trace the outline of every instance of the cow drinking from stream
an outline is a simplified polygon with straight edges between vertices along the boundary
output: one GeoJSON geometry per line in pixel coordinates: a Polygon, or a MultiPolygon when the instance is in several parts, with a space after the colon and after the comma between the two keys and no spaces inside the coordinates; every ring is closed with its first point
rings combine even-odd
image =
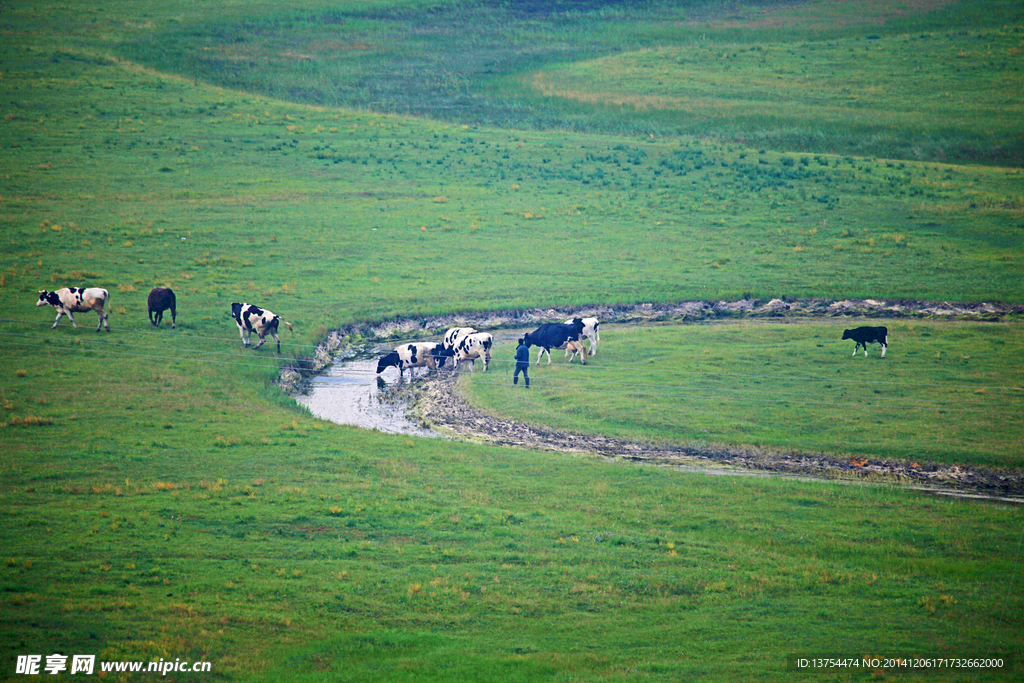
{"type": "Polygon", "coordinates": [[[399,346],[389,353],[379,359],[376,372],[379,376],[387,367],[398,367],[401,379],[405,368],[409,368],[410,372],[410,378],[414,378],[414,369],[418,367],[426,367],[430,371],[436,371],[437,367],[443,366],[446,357],[439,354],[442,344],[433,342],[416,342],[399,346]]]}

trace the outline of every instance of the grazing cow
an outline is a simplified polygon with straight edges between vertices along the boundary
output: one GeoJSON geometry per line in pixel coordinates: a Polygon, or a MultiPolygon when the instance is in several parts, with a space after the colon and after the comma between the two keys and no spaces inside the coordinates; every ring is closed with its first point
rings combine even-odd
{"type": "Polygon", "coordinates": [[[268,332],[273,337],[277,343],[277,350],[280,355],[280,341],[277,333],[279,325],[282,321],[292,332],[292,326],[289,322],[281,320],[279,316],[269,311],[247,303],[232,303],[232,316],[238,326],[243,345],[249,347],[251,338],[251,332],[255,331],[258,335],[260,340],[253,348],[254,352],[265,343],[268,332]]]}
{"type": "Polygon", "coordinates": [[[884,358],[887,350],[887,328],[882,326],[876,327],[865,326],[852,329],[845,329],[841,340],[851,339],[856,342],[854,351],[852,355],[855,356],[859,348],[863,346],[865,356],[867,356],[867,345],[870,343],[879,343],[882,348],[881,358],[884,358]]]}
{"type": "Polygon", "coordinates": [[[405,368],[410,369],[410,377],[414,378],[414,369],[418,367],[427,367],[429,371],[443,365],[446,357],[438,353],[442,344],[431,342],[413,343],[401,345],[386,355],[380,358],[375,373],[380,374],[387,368],[395,365],[399,370],[401,379],[405,368]]]}
{"type": "Polygon", "coordinates": [[[172,316],[172,329],[176,328],[176,297],[173,291],[168,288],[153,288],[148,297],[148,306],[149,316],[151,323],[154,327],[159,327],[162,321],[163,312],[169,309],[172,316]]]}
{"type": "Polygon", "coordinates": [[[588,317],[586,318],[574,318],[566,320],[564,324],[573,324],[580,320],[583,324],[583,329],[580,336],[588,339],[590,343],[589,356],[596,355],[596,351],[597,345],[600,339],[599,332],[599,320],[595,317],[588,317]]]}
{"type": "Polygon", "coordinates": [[[72,323],[73,327],[78,328],[71,313],[76,312],[96,311],[99,317],[99,324],[96,331],[98,332],[105,326],[109,332],[108,313],[103,309],[109,298],[108,290],[101,288],[73,288],[63,288],[54,292],[40,290],[37,306],[51,305],[57,312],[57,317],[51,329],[55,328],[63,315],[67,315],[72,323]]]}
{"type": "Polygon", "coordinates": [[[471,371],[475,371],[475,359],[482,358],[485,372],[491,359],[490,351],[493,344],[493,337],[490,333],[480,332],[474,332],[458,338],[453,349],[443,349],[441,353],[453,356],[456,364],[466,361],[470,362],[471,371]]]}
{"type": "MultiPolygon", "coordinates": [[[[566,347],[568,342],[573,341],[579,342],[584,325],[583,320],[576,319],[571,323],[544,323],[533,332],[523,335],[524,343],[527,347],[534,346],[540,347],[537,360],[538,364],[545,351],[548,355],[548,365],[551,361],[550,348],[562,349],[566,347]]],[[[581,362],[586,365],[586,351],[580,343],[581,351],[581,362]]]]}

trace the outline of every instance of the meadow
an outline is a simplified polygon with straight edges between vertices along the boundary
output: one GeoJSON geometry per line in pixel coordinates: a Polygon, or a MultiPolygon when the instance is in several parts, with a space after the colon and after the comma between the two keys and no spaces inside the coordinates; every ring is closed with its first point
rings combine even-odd
{"type": "Polygon", "coordinates": [[[493,374],[473,373],[462,378],[462,391],[471,402],[491,413],[533,424],[655,444],[743,444],[751,447],[833,454],[842,459],[886,458],[908,462],[969,465],[1021,469],[1022,434],[1017,420],[1024,409],[1024,377],[1015,361],[1024,349],[1020,324],[866,320],[887,325],[891,345],[884,361],[875,343],[867,356],[849,357],[855,344],[839,339],[851,320],[779,323],[736,320],[700,325],[604,325],[604,342],[585,368],[556,350],[551,366],[531,352],[532,390],[528,393],[510,384],[515,344],[498,345],[494,351],[493,374]]]}
{"type": "MultiPolygon", "coordinates": [[[[666,86],[598,80],[675,44],[693,56],[697,37],[752,47],[844,52],[866,29],[904,50],[903,34],[977,32],[1005,52],[1010,67],[970,62],[1016,84],[1021,10],[995,1],[891,17],[876,3],[848,26],[819,20],[856,7],[743,7],[723,17],[717,4],[563,4],[557,12],[511,15],[501,3],[251,2],[94,4],[73,0],[57,5],[29,0],[0,9],[0,245],[0,543],[0,636],[5,680],[23,655],[96,654],[102,661],[200,659],[213,663],[211,673],[170,675],[168,680],[627,680],[819,680],[787,664],[792,654],[1009,656],[1011,671],[972,671],[972,680],[1008,680],[1021,672],[1020,509],[931,498],[895,487],[730,478],[603,462],[598,459],[365,432],[315,420],[274,384],[282,362],[309,356],[329,331],[353,322],[520,308],[750,297],[862,297],[1021,302],[1024,201],[1012,143],[993,156],[977,152],[993,136],[1010,137],[1021,87],[984,100],[977,116],[993,123],[948,131],[953,157],[896,130],[904,155],[840,144],[865,122],[840,116],[841,136],[788,146],[802,110],[768,122],[753,145],[734,133],[747,125],[728,116],[652,127],[663,114],[530,89],[575,63],[589,82],[634,98],[666,86]],[[54,312],[34,307],[40,288],[102,286],[111,290],[111,333],[96,334],[91,313],[51,330],[54,312]],[[229,315],[231,301],[259,302],[295,325],[281,355],[243,350],[229,315]],[[177,330],[149,328],[144,300],[153,286],[173,286],[180,300],[177,330]],[[520,36],[506,56],[457,58],[482,40],[484,25],[520,36]],[[418,100],[357,94],[329,71],[418,100]],[[736,14],[781,19],[738,32],[736,14]],[[458,108],[437,98],[443,88],[460,96],[458,108]],[[622,64],[602,66],[616,49],[622,64]]],[[[667,362],[698,371],[714,399],[693,408],[659,397],[680,419],[655,421],[627,393],[601,411],[538,384],[537,405],[502,405],[531,419],[654,440],[716,440],[850,453],[849,433],[900,457],[1019,467],[1019,320],[996,323],[905,321],[887,360],[852,358],[830,323],[804,323],[790,358],[761,357],[735,326],[614,331],[588,371],[599,381],[617,366],[635,364],[638,383],[653,380],[659,355],[627,353],[630,341],[657,341],[667,362]],[[797,373],[800,352],[810,359],[798,376],[837,374],[835,390],[873,409],[882,399],[853,395],[856,378],[899,382],[904,399],[933,402],[905,416],[844,421],[798,408],[775,419],[818,427],[791,434],[749,417],[741,423],[722,390],[748,391],[797,373]],[[1003,411],[965,417],[935,409],[944,400],[1003,411]]],[[[960,671],[931,672],[907,679],[964,680],[960,671]]],[[[932,85],[906,94],[927,108],[932,85]]],[[[858,670],[835,676],[860,681],[882,673],[858,670]]]]}

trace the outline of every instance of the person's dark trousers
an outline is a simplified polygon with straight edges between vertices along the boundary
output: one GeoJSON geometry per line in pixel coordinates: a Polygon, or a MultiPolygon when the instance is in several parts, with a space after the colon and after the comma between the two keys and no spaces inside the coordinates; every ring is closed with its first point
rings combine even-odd
{"type": "Polygon", "coordinates": [[[528,388],[530,385],[530,379],[528,373],[528,366],[521,367],[517,365],[514,372],[513,380],[513,384],[518,384],[518,376],[521,371],[523,375],[525,382],[525,386],[528,388]]]}

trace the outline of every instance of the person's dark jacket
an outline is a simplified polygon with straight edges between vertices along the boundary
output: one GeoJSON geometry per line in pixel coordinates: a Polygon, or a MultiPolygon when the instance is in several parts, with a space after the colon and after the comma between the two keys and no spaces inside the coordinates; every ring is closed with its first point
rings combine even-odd
{"type": "Polygon", "coordinates": [[[515,354],[516,363],[517,367],[524,368],[529,366],[529,348],[521,343],[517,348],[515,354]]]}

